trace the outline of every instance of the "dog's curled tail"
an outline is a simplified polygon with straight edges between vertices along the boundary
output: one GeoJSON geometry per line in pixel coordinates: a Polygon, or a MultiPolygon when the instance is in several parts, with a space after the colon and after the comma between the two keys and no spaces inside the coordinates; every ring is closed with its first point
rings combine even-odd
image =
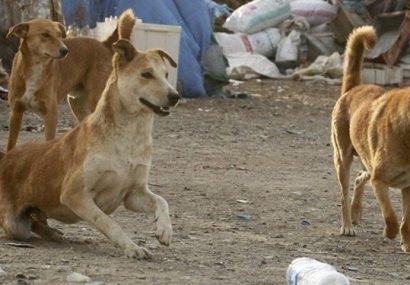
{"type": "Polygon", "coordinates": [[[128,9],[122,13],[119,18],[117,22],[117,26],[114,32],[103,42],[107,47],[111,48],[113,43],[114,43],[120,39],[126,39],[130,40],[131,34],[136,22],[136,18],[132,10],[133,9],[128,9]]]}
{"type": "Polygon", "coordinates": [[[365,50],[373,48],[377,40],[377,35],[375,29],[371,26],[363,26],[353,30],[348,39],[345,52],[344,67],[342,87],[341,93],[343,94],[351,89],[356,86],[361,84],[361,72],[362,66],[364,59],[365,50]]]}

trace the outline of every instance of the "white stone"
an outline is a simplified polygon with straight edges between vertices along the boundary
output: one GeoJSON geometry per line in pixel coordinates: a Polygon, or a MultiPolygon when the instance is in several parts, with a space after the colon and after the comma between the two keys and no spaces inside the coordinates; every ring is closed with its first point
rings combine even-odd
{"type": "Polygon", "coordinates": [[[75,272],[74,272],[67,276],[66,281],[71,282],[90,282],[91,280],[91,278],[82,274],[75,272]]]}
{"type": "Polygon", "coordinates": [[[7,275],[5,271],[4,270],[0,268],[0,277],[6,276],[7,275]]]}

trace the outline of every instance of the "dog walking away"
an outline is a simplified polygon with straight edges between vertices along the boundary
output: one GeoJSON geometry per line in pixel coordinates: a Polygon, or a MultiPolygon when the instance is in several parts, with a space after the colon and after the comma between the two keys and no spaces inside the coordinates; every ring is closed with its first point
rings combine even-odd
{"type": "Polygon", "coordinates": [[[106,84],[104,91],[95,111],[84,119],[79,125],[60,138],[39,144],[25,144],[8,151],[0,161],[0,223],[9,237],[18,240],[28,239],[34,233],[46,239],[59,239],[61,233],[48,226],[47,219],[51,218],[66,223],[73,223],[83,219],[107,236],[110,240],[123,249],[128,257],[148,258],[152,255],[147,249],[137,246],[109,215],[122,203],[127,209],[137,212],[155,212],[156,236],[162,244],[170,245],[172,231],[167,202],[161,197],[148,190],[148,175],[151,163],[152,145],[152,131],[154,115],[167,116],[170,112],[170,108],[176,105],[180,96],[166,79],[168,74],[166,61],[176,68],[176,62],[163,50],[137,51],[128,40],[122,39],[114,44],[113,70],[106,84]]]}
{"type": "Polygon", "coordinates": [[[364,186],[369,179],[385,222],[384,235],[391,239],[395,238],[400,229],[402,250],[406,252],[410,250],[410,107],[410,88],[396,89],[387,91],[379,86],[361,84],[361,72],[365,50],[373,47],[377,39],[375,31],[371,26],[364,26],[353,31],[349,38],[347,43],[342,90],[342,94],[335,106],[332,116],[332,139],[334,150],[334,162],[341,191],[342,216],[341,234],[350,236],[355,234],[353,224],[359,223],[362,213],[362,201],[364,186]],[[390,201],[389,192],[389,187],[401,189],[403,218],[400,228],[390,201]],[[358,156],[365,170],[356,177],[353,201],[349,202],[349,175],[352,162],[354,156],[358,156]]]}
{"type": "Polygon", "coordinates": [[[129,39],[136,20],[131,10],[127,10],[120,16],[116,30],[103,43],[92,38],[82,37],[64,39],[66,34],[62,24],[44,19],[37,19],[21,23],[15,26],[11,27],[7,36],[16,36],[21,39],[19,49],[14,59],[9,86],[9,104],[11,109],[9,123],[9,135],[7,149],[12,149],[16,144],[22,121],[23,113],[27,110],[37,113],[44,119],[45,127],[45,136],[47,140],[55,138],[57,122],[57,103],[66,98],[69,92],[68,102],[75,117],[80,121],[95,109],[108,77],[112,69],[112,44],[120,38],[129,39]]]}

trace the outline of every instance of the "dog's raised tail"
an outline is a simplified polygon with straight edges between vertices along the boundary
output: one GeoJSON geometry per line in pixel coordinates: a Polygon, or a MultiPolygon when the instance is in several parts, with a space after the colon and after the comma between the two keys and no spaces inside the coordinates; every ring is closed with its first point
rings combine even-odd
{"type": "Polygon", "coordinates": [[[348,39],[345,52],[344,67],[342,87],[341,93],[343,94],[351,89],[356,86],[361,84],[361,72],[364,59],[365,51],[369,49],[373,48],[377,40],[377,35],[375,29],[371,26],[363,26],[353,30],[348,39]]]}
{"type": "Polygon", "coordinates": [[[119,18],[117,22],[117,26],[114,32],[104,41],[103,42],[107,47],[111,48],[113,43],[114,43],[120,39],[130,39],[132,31],[134,27],[136,22],[136,18],[132,10],[133,9],[128,9],[122,13],[119,18]]]}

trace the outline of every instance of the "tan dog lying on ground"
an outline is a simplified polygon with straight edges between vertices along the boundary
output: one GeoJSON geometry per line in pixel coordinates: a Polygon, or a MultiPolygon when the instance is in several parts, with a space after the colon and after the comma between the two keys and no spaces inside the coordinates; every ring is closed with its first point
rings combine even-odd
{"type": "Polygon", "coordinates": [[[45,136],[47,140],[53,139],[55,135],[57,122],[57,103],[62,101],[70,92],[69,103],[74,114],[79,121],[94,110],[102,92],[106,81],[112,69],[111,61],[113,53],[112,44],[120,38],[129,39],[135,23],[135,18],[131,10],[127,10],[120,17],[118,27],[106,41],[101,42],[91,38],[83,37],[65,39],[65,29],[60,23],[44,19],[36,19],[13,26],[8,33],[8,37],[14,35],[20,38],[20,47],[14,59],[9,86],[9,102],[11,110],[9,128],[8,150],[12,149],[16,144],[22,121],[23,114],[25,110],[38,113],[45,120],[45,136]]]}
{"type": "Polygon", "coordinates": [[[401,188],[403,209],[403,218],[400,230],[402,247],[403,251],[410,251],[410,116],[410,88],[398,89],[387,91],[376,85],[361,85],[361,71],[365,50],[374,46],[377,37],[373,27],[366,26],[357,29],[350,35],[347,45],[341,98],[337,102],[332,115],[332,137],[334,149],[334,161],[341,190],[342,214],[341,235],[355,235],[352,224],[357,224],[361,218],[363,189],[366,182],[370,180],[385,222],[384,236],[393,239],[399,231],[399,225],[389,197],[389,187],[401,188]],[[352,160],[355,155],[359,157],[366,170],[357,177],[352,205],[349,200],[349,176],[352,160]]]}
{"type": "Polygon", "coordinates": [[[152,152],[152,138],[151,134],[154,114],[165,116],[169,114],[169,107],[175,106],[179,99],[179,95],[167,80],[167,68],[164,59],[168,60],[176,68],[176,62],[163,50],[153,50],[146,52],[137,51],[128,40],[119,40],[114,46],[113,70],[106,84],[104,91],[95,111],[84,119],[79,125],[61,138],[38,144],[25,144],[8,151],[0,161],[0,223],[9,237],[21,240],[30,238],[33,232],[47,239],[58,239],[59,233],[47,225],[47,217],[67,223],[73,223],[83,219],[91,224],[124,250],[128,257],[149,257],[150,253],[145,249],[137,246],[109,216],[122,202],[126,208],[136,212],[155,212],[156,226],[156,235],[161,243],[168,245],[171,240],[172,231],[167,202],[161,197],[152,193],[147,186],[152,152]]]}

